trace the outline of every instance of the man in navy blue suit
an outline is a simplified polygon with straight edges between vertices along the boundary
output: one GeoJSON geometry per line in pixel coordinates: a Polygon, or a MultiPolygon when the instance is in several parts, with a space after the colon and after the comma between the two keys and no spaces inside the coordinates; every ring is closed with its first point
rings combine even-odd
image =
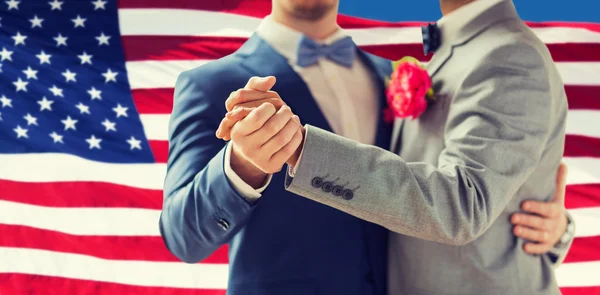
{"type": "MultiPolygon", "coordinates": [[[[229,244],[229,258],[230,270],[228,294],[386,294],[387,229],[287,192],[283,186],[267,185],[271,182],[283,183],[285,174],[278,172],[288,158],[293,157],[302,138],[296,114],[311,125],[366,143],[389,148],[392,126],[384,123],[380,115],[385,104],[384,81],[391,71],[390,61],[362,52],[336,23],[338,0],[274,0],[272,14],[263,21],[253,36],[234,54],[181,74],[176,82],[174,104],[169,129],[169,152],[168,169],[164,187],[164,203],[160,221],[161,234],[169,250],[181,260],[190,263],[201,261],[222,245],[229,244]],[[252,91],[236,90],[254,76],[277,76],[277,82],[271,91],[263,90],[273,97],[285,96],[287,105],[279,108],[271,104],[264,104],[251,110],[245,121],[253,124],[240,125],[238,134],[242,134],[244,146],[235,141],[226,144],[214,135],[226,111],[225,97],[250,95],[252,91]],[[303,49],[319,47],[331,53],[325,59],[312,56],[303,49]],[[258,166],[248,160],[247,154],[259,155],[274,165],[258,166]],[[288,143],[284,149],[275,148],[283,142],[288,143]],[[272,127],[256,131],[264,125],[272,127]],[[279,132],[287,136],[273,136],[279,132]]],[[[254,79],[250,83],[265,82],[254,79]]],[[[544,208],[550,204],[538,203],[544,208]]]]}

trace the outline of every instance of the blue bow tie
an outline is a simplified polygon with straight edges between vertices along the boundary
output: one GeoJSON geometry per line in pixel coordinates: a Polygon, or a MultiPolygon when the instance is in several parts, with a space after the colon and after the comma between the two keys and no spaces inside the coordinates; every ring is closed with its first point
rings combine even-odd
{"type": "Polygon", "coordinates": [[[421,27],[423,40],[424,54],[427,55],[432,52],[434,52],[440,47],[441,43],[441,34],[437,24],[430,24],[421,27]]]}
{"type": "Polygon", "coordinates": [[[305,36],[303,36],[300,41],[297,56],[297,64],[302,67],[307,67],[316,64],[321,57],[325,57],[339,64],[348,68],[351,68],[354,60],[356,51],[355,45],[350,36],[341,39],[329,45],[325,45],[319,44],[313,40],[305,36]]]}

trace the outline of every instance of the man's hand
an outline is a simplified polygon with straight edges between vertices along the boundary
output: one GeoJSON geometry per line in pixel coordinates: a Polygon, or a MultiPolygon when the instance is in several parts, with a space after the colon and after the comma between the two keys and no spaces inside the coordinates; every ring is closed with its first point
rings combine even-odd
{"type": "Polygon", "coordinates": [[[526,201],[522,204],[522,208],[526,213],[515,213],[511,218],[511,222],[515,225],[514,230],[514,234],[519,237],[533,242],[526,243],[524,250],[530,254],[543,254],[551,250],[559,241],[561,237],[566,231],[568,220],[567,220],[565,204],[564,205],[565,195],[567,168],[566,164],[561,163],[558,171],[556,184],[557,184],[556,192],[552,201],[548,202],[532,201],[526,201]]]}
{"type": "MultiPolygon", "coordinates": [[[[245,116],[231,128],[232,153],[231,158],[232,168],[239,174],[235,167],[239,163],[245,167],[249,163],[260,170],[265,173],[275,173],[280,171],[285,163],[289,159],[295,154],[302,142],[303,136],[301,126],[299,125],[297,116],[293,115],[290,108],[285,105],[278,110],[270,103],[264,103],[255,109],[243,108],[229,116],[245,116]]],[[[244,177],[240,175],[245,181],[244,177]]]]}

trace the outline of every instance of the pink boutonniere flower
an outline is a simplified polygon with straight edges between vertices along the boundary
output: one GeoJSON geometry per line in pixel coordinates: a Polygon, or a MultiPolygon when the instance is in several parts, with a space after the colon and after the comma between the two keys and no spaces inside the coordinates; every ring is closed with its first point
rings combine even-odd
{"type": "Polygon", "coordinates": [[[391,123],[396,118],[405,118],[412,117],[413,120],[419,117],[426,109],[429,103],[435,99],[430,76],[425,68],[417,59],[407,56],[393,63],[393,71],[390,78],[387,82],[386,94],[388,107],[384,111],[384,120],[391,123]]]}

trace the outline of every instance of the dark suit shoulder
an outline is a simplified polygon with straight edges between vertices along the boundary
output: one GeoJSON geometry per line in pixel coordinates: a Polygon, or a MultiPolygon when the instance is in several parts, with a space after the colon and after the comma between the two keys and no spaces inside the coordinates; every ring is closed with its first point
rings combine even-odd
{"type": "Polygon", "coordinates": [[[386,76],[390,75],[392,72],[392,64],[390,60],[386,59],[370,53],[363,51],[362,51],[365,56],[370,59],[380,72],[384,74],[386,76]]]}

